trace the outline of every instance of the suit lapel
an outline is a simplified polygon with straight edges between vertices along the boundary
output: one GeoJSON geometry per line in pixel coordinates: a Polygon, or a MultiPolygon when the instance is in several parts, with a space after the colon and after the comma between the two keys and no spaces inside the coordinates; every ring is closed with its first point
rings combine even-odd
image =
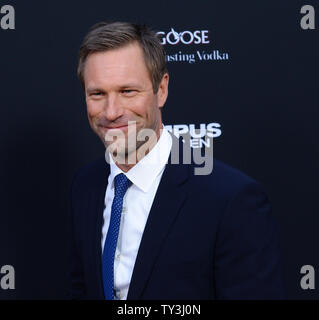
{"type": "Polygon", "coordinates": [[[94,210],[88,214],[92,214],[92,219],[89,219],[93,222],[91,226],[87,226],[90,228],[91,236],[90,238],[93,239],[92,246],[92,260],[95,264],[94,266],[96,283],[97,287],[97,297],[103,299],[104,299],[104,293],[102,281],[102,262],[101,257],[102,253],[101,244],[101,237],[103,221],[103,214],[105,206],[104,199],[105,201],[105,195],[109,173],[110,172],[109,165],[105,163],[103,165],[103,170],[99,171],[99,175],[97,178],[98,183],[91,190],[91,194],[92,204],[91,208],[94,210]]]}
{"type": "Polygon", "coordinates": [[[188,180],[188,166],[184,165],[178,165],[170,164],[170,157],[165,169],[155,197],[153,203],[144,231],[137,256],[132,276],[127,299],[132,300],[140,299],[146,286],[162,246],[174,223],[181,208],[187,197],[185,192],[181,186],[188,180]]]}

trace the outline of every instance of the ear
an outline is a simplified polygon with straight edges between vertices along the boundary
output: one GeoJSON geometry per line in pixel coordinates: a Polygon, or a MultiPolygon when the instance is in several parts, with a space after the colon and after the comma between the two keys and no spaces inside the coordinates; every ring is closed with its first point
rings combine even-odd
{"type": "Polygon", "coordinates": [[[168,73],[165,73],[163,76],[159,86],[157,94],[158,104],[159,108],[163,107],[167,99],[168,93],[168,89],[169,77],[168,73]]]}

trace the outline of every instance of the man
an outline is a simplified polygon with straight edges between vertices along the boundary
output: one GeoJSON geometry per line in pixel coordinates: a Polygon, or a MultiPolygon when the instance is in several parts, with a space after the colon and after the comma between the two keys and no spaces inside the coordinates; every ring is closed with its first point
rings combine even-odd
{"type": "Polygon", "coordinates": [[[212,174],[194,175],[195,162],[171,164],[174,146],[183,149],[184,144],[165,129],[162,123],[161,110],[167,98],[169,77],[165,65],[165,54],[155,33],[144,26],[116,22],[112,23],[101,23],[93,26],[83,41],[79,54],[78,74],[85,92],[89,124],[106,146],[106,156],[80,170],[74,178],[71,195],[72,241],[72,298],[80,299],[279,299],[284,297],[276,226],[272,218],[270,204],[261,186],[251,178],[215,159],[212,174]]]}

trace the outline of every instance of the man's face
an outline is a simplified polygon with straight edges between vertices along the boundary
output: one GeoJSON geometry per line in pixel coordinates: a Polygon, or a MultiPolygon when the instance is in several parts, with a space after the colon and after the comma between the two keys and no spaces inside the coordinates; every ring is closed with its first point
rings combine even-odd
{"type": "Polygon", "coordinates": [[[165,74],[160,84],[158,92],[154,94],[151,79],[145,63],[142,50],[137,43],[132,43],[122,48],[90,54],[86,61],[84,72],[85,91],[88,117],[90,126],[103,142],[106,148],[110,147],[110,150],[115,150],[119,153],[127,155],[139,148],[146,141],[136,141],[136,134],[146,128],[154,130],[158,139],[162,125],[160,108],[164,105],[167,97],[168,75],[165,74]],[[133,125],[128,126],[128,121],[132,121],[136,123],[136,130],[133,125]],[[128,145],[128,141],[135,141],[133,145],[128,145]],[[117,136],[115,144],[113,141],[113,135],[117,136]]]}

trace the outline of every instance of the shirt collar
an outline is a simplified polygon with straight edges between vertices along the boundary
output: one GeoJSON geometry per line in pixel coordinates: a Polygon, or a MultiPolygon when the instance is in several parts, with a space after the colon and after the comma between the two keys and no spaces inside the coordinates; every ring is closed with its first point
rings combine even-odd
{"type": "Polygon", "coordinates": [[[144,192],[148,192],[150,189],[157,176],[163,171],[168,160],[172,145],[172,139],[170,135],[163,125],[162,132],[158,141],[148,154],[144,156],[141,160],[128,171],[124,173],[115,163],[112,157],[113,156],[109,156],[110,160],[110,176],[109,183],[111,183],[111,188],[114,189],[114,179],[116,175],[121,173],[125,174],[128,179],[135,185],[144,192]]]}

